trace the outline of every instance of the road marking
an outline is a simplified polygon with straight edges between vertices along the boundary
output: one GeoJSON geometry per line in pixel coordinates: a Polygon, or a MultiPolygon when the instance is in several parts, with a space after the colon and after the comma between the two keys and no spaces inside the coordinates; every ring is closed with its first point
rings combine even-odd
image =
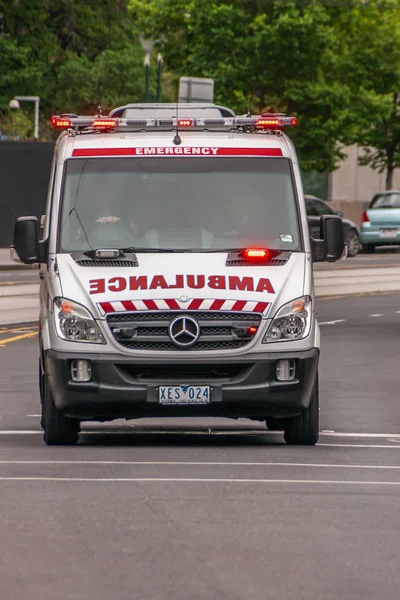
{"type": "Polygon", "coordinates": [[[345,319],[338,319],[336,320],[324,322],[320,322],[319,325],[333,325],[338,323],[345,322],[345,319]]]}
{"type": "Polygon", "coordinates": [[[104,482],[108,483],[113,482],[134,482],[153,483],[157,482],[164,483],[242,483],[260,484],[262,483],[295,484],[300,484],[347,485],[372,486],[400,486],[400,481],[378,481],[316,480],[288,479],[271,479],[227,478],[151,478],[147,477],[139,478],[89,478],[67,477],[14,477],[0,477],[0,481],[11,481],[42,482],[46,481],[53,482],[95,482],[99,483],[104,482]]]}
{"type": "Polygon", "coordinates": [[[0,460],[0,465],[100,465],[104,465],[143,466],[147,465],[152,466],[227,466],[262,467],[286,467],[317,468],[350,469],[400,470],[400,465],[362,465],[311,463],[275,462],[225,462],[203,461],[131,461],[77,460],[33,460],[29,461],[21,460],[0,460]]]}
{"type": "Polygon", "coordinates": [[[41,414],[30,414],[26,415],[26,417],[37,418],[41,417],[41,414]]]}
{"type": "Polygon", "coordinates": [[[9,343],[18,341],[22,339],[31,338],[37,335],[38,335],[38,331],[33,331],[35,332],[31,332],[15,336],[11,338],[5,339],[0,340],[0,346],[4,347],[5,345],[9,343]]]}
{"type": "Polygon", "coordinates": [[[350,432],[352,433],[346,432],[331,432],[329,433],[325,432],[321,432],[321,435],[324,435],[328,437],[344,437],[367,438],[388,438],[386,437],[400,438],[400,434],[390,433],[360,433],[350,432]]]}
{"type": "Polygon", "coordinates": [[[380,317],[384,316],[383,314],[379,313],[378,314],[374,314],[368,315],[371,317],[380,317]]]}
{"type": "Polygon", "coordinates": [[[0,286],[5,286],[20,285],[24,285],[37,284],[40,282],[38,281],[7,281],[5,282],[0,282],[0,286]]]}
{"type": "Polygon", "coordinates": [[[400,449],[400,446],[393,445],[375,444],[350,444],[328,443],[318,443],[318,447],[330,447],[353,448],[366,448],[377,449],[375,448],[382,449],[400,449]]]}

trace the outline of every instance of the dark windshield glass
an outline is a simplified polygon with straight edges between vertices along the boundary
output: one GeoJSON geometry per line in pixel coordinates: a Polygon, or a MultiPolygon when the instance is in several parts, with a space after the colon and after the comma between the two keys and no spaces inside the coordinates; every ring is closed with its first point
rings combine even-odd
{"type": "Polygon", "coordinates": [[[200,250],[264,246],[280,249],[296,250],[300,248],[296,205],[291,171],[288,159],[182,157],[146,158],[105,158],[71,159],[67,161],[63,193],[60,235],[60,251],[86,251],[90,249],[131,247],[200,250]]]}
{"type": "Polygon", "coordinates": [[[400,208],[400,192],[395,193],[385,194],[376,195],[371,202],[370,208],[400,208]]]}

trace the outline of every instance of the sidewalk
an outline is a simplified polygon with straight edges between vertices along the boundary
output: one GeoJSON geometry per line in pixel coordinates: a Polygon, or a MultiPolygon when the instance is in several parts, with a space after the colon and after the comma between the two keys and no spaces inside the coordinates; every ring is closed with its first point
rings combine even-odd
{"type": "Polygon", "coordinates": [[[38,264],[32,265],[28,265],[12,260],[10,253],[10,248],[0,248],[0,271],[13,270],[27,270],[38,269],[38,264]]]}

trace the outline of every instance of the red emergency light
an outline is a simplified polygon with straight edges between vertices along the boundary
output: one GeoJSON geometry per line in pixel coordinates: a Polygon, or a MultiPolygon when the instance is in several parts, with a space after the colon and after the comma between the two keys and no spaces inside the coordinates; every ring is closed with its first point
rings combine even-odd
{"type": "Polygon", "coordinates": [[[117,125],[117,121],[113,119],[96,119],[92,124],[93,128],[102,129],[102,130],[107,129],[112,129],[116,127],[117,125]]]}
{"type": "Polygon", "coordinates": [[[71,127],[71,121],[68,119],[62,117],[56,116],[52,116],[51,121],[52,125],[57,128],[67,128],[71,127]]]}
{"type": "Polygon", "coordinates": [[[268,250],[264,249],[247,249],[243,251],[243,256],[248,259],[255,259],[264,260],[268,258],[269,258],[270,254],[268,250]]]}
{"type": "Polygon", "coordinates": [[[178,126],[181,127],[191,127],[193,124],[193,120],[191,119],[178,119],[178,126]]]}
{"type": "Polygon", "coordinates": [[[264,114],[256,121],[256,127],[263,129],[273,129],[280,128],[286,126],[297,126],[297,121],[296,117],[279,116],[264,114]]]}

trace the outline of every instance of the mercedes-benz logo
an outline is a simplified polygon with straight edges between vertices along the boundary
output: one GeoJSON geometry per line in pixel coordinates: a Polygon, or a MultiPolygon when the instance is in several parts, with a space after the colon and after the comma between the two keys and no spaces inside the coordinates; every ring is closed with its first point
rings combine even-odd
{"type": "Polygon", "coordinates": [[[200,328],[197,320],[189,316],[179,316],[174,318],[169,327],[169,334],[172,341],[179,347],[190,347],[197,341],[200,335],[200,328]]]}

